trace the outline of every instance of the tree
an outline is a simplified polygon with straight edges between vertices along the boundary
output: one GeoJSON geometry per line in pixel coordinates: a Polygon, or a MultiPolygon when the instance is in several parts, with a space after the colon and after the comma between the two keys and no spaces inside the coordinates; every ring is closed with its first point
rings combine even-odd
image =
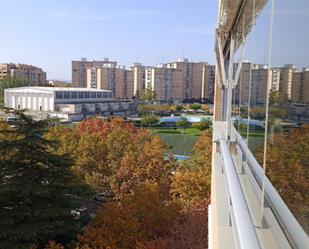
{"type": "Polygon", "coordinates": [[[183,110],[183,106],[181,105],[177,105],[176,107],[176,111],[179,112],[181,112],[183,110]]]}
{"type": "Polygon", "coordinates": [[[128,196],[119,203],[108,203],[100,208],[92,223],[88,226],[83,234],[79,236],[80,248],[102,248],[125,249],[133,249],[144,246],[147,242],[166,235],[171,225],[180,215],[180,211],[179,207],[176,203],[167,201],[161,194],[158,185],[153,182],[146,182],[136,188],[133,195],[128,196]]]}
{"type": "Polygon", "coordinates": [[[0,107],[4,102],[4,89],[18,87],[26,86],[30,85],[30,82],[26,79],[14,77],[8,76],[7,76],[3,78],[5,79],[0,80],[0,107]]]}
{"type": "Polygon", "coordinates": [[[149,115],[143,115],[141,118],[141,122],[142,126],[146,126],[151,127],[155,124],[159,122],[159,117],[155,115],[151,114],[149,115]]]}
{"type": "Polygon", "coordinates": [[[155,100],[156,96],[156,94],[154,90],[150,88],[145,88],[147,89],[144,89],[141,95],[141,99],[146,102],[151,102],[155,100]]]}
{"type": "Polygon", "coordinates": [[[279,105],[279,106],[283,104],[284,102],[284,98],[280,92],[278,91],[270,91],[269,99],[270,105],[270,106],[275,105],[279,105]]]}
{"type": "Polygon", "coordinates": [[[212,139],[211,135],[208,131],[204,131],[194,145],[192,154],[187,161],[184,161],[177,170],[172,180],[171,187],[171,193],[185,205],[191,205],[201,200],[209,198],[210,194],[211,175],[211,171],[212,139]]]}
{"type": "Polygon", "coordinates": [[[187,118],[185,117],[181,117],[176,123],[177,127],[184,129],[184,130],[189,127],[190,124],[187,118]]]}
{"type": "Polygon", "coordinates": [[[14,126],[8,126],[1,129],[0,152],[1,181],[0,184],[0,205],[1,209],[0,218],[0,248],[27,248],[32,244],[43,245],[49,240],[53,239],[63,241],[70,240],[79,229],[81,225],[79,221],[74,220],[71,214],[71,210],[76,207],[68,195],[70,192],[70,185],[74,180],[70,169],[71,161],[66,157],[57,155],[50,152],[49,149],[57,146],[56,142],[45,139],[42,135],[48,129],[48,121],[35,121],[29,116],[25,115],[23,111],[16,111],[6,110],[17,117],[17,121],[14,126]]]}
{"type": "Polygon", "coordinates": [[[182,217],[175,222],[171,227],[169,232],[163,237],[157,239],[148,243],[143,247],[140,248],[147,249],[201,249],[208,248],[208,213],[209,199],[205,199],[198,202],[189,208],[185,208],[182,213],[182,217]]]}
{"type": "Polygon", "coordinates": [[[131,193],[136,186],[148,180],[155,180],[165,188],[171,171],[175,163],[169,159],[164,159],[166,146],[161,141],[159,137],[153,136],[148,132],[144,130],[138,130],[132,125],[127,123],[122,119],[116,118],[109,121],[103,121],[99,119],[91,119],[83,121],[79,125],[72,129],[61,127],[53,127],[46,135],[47,138],[57,137],[60,141],[60,146],[56,152],[61,155],[66,154],[71,154],[71,157],[74,161],[73,170],[78,177],[85,183],[92,187],[95,191],[99,192],[112,190],[116,195],[119,198],[131,193]]]}
{"type": "MultiPolygon", "coordinates": [[[[287,205],[292,211],[299,221],[302,224],[306,231],[309,231],[308,221],[309,205],[309,197],[308,193],[309,183],[309,176],[308,172],[309,164],[309,127],[304,126],[299,129],[294,129],[288,134],[275,133],[273,140],[273,143],[269,143],[267,147],[267,163],[266,174],[287,205]]],[[[256,152],[258,160],[262,163],[263,155],[263,147],[261,146],[256,152]]]]}
{"type": "Polygon", "coordinates": [[[201,104],[195,103],[193,104],[192,104],[188,107],[193,110],[195,111],[193,112],[195,112],[200,109],[201,109],[202,105],[201,107],[201,104]]]}
{"type": "Polygon", "coordinates": [[[194,125],[192,126],[200,130],[205,130],[210,128],[211,122],[209,119],[203,118],[200,121],[200,122],[192,124],[194,125]]]}

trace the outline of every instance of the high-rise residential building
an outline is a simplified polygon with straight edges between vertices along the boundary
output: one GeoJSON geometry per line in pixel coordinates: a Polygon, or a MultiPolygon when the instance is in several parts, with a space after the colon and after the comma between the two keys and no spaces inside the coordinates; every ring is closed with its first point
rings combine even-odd
{"type": "Polygon", "coordinates": [[[280,76],[281,72],[280,68],[273,68],[272,71],[272,91],[277,92],[279,92],[280,88],[280,76]]]}
{"type": "MultiPolygon", "coordinates": [[[[235,100],[238,104],[240,101],[242,105],[247,105],[249,101],[250,83],[251,85],[251,97],[252,95],[253,90],[252,83],[252,70],[254,69],[258,69],[258,65],[246,60],[246,61],[243,62],[239,77],[239,82],[236,87],[235,92],[235,100]]],[[[236,70],[236,66],[235,64],[235,68],[236,70]]],[[[251,98],[251,102],[252,104],[252,100],[251,98]]]]}
{"type": "Polygon", "coordinates": [[[203,68],[204,71],[202,75],[202,94],[201,99],[203,100],[207,100],[211,102],[213,102],[214,98],[215,77],[216,69],[215,65],[204,65],[203,68]]]}
{"type": "Polygon", "coordinates": [[[145,87],[145,69],[147,68],[140,63],[134,63],[131,69],[133,72],[133,95],[136,96],[140,96],[142,93],[145,87]]]}
{"type": "Polygon", "coordinates": [[[164,101],[172,101],[177,100],[181,101],[183,98],[182,73],[179,69],[171,67],[166,67],[166,65],[161,65],[158,67],[147,68],[145,71],[145,88],[151,89],[155,92],[157,100],[164,101]]]}
{"type": "Polygon", "coordinates": [[[303,69],[303,71],[294,71],[293,73],[293,77],[291,95],[291,101],[294,103],[298,103],[309,104],[309,69],[305,68],[307,69],[303,69]]]}
{"type": "Polygon", "coordinates": [[[295,70],[295,69],[294,65],[289,64],[285,64],[283,68],[280,69],[280,80],[279,91],[281,95],[282,96],[283,96],[286,101],[287,101],[291,100],[291,96],[292,82],[293,73],[295,70]]]}
{"type": "Polygon", "coordinates": [[[241,102],[242,105],[247,105],[249,101],[249,95],[250,97],[250,105],[262,105],[266,103],[266,98],[271,89],[277,91],[280,78],[280,70],[276,69],[269,69],[267,65],[262,65],[254,64],[248,61],[244,61],[240,73],[239,78],[239,82],[236,87],[235,92],[235,100],[237,103],[241,102]]]}
{"type": "Polygon", "coordinates": [[[163,64],[156,67],[148,67],[138,63],[133,64],[131,68],[127,69],[123,67],[119,67],[116,62],[111,62],[106,59],[103,61],[98,61],[90,62],[85,59],[77,62],[73,60],[72,64],[73,68],[72,73],[73,80],[79,87],[83,87],[112,90],[116,98],[133,98],[141,94],[145,88],[153,89],[156,93],[156,99],[164,101],[204,100],[213,100],[215,76],[215,67],[205,62],[190,62],[186,59],[182,59],[176,62],[163,64]]]}
{"type": "Polygon", "coordinates": [[[106,58],[102,61],[87,61],[87,59],[82,57],[80,61],[72,61],[72,83],[73,87],[87,87],[87,68],[94,68],[101,67],[104,65],[109,65],[113,64],[115,65],[118,63],[116,62],[110,61],[108,60],[110,59],[106,58]]]}
{"type": "Polygon", "coordinates": [[[31,85],[39,86],[43,85],[47,85],[46,76],[46,72],[45,72],[40,68],[32,65],[22,64],[6,63],[2,63],[4,64],[0,64],[0,79],[2,79],[7,76],[15,77],[27,80],[31,85]]]}
{"type": "Polygon", "coordinates": [[[182,84],[181,82],[183,94],[182,100],[191,100],[195,99],[198,100],[206,98],[211,94],[207,92],[211,90],[210,83],[211,78],[212,80],[212,68],[205,62],[191,62],[187,59],[183,58],[175,62],[165,64],[166,67],[180,70],[182,73],[182,84]]]}
{"type": "Polygon", "coordinates": [[[87,88],[93,88],[107,90],[111,90],[114,94],[115,98],[122,99],[133,98],[134,94],[134,85],[133,87],[134,79],[134,75],[132,70],[128,70],[124,67],[119,66],[115,62],[111,63],[107,63],[101,66],[97,67],[90,67],[86,68],[86,84],[87,88]]]}
{"type": "Polygon", "coordinates": [[[271,89],[272,74],[272,70],[267,67],[269,66],[265,65],[260,65],[256,68],[252,69],[252,85],[251,100],[251,104],[256,105],[264,105],[266,102],[267,94],[269,94],[271,89]]]}

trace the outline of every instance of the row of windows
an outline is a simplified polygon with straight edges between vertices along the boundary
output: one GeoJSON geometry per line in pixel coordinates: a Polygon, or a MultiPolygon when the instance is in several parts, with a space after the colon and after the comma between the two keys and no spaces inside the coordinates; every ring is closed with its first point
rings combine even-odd
{"type": "Polygon", "coordinates": [[[65,91],[63,92],[59,91],[57,92],[56,93],[56,99],[86,99],[93,98],[91,99],[100,98],[112,98],[112,93],[110,92],[69,92],[65,91]]]}

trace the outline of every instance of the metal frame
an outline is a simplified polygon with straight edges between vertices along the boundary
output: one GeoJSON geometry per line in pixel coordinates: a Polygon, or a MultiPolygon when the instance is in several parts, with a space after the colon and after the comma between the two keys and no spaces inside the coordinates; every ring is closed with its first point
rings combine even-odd
{"type": "Polygon", "coordinates": [[[230,200],[231,202],[230,210],[230,214],[233,226],[237,239],[238,245],[237,243],[236,248],[245,249],[261,249],[261,247],[250,214],[237,174],[235,166],[226,141],[221,138],[219,141],[223,162],[224,171],[230,200]]]}
{"type": "Polygon", "coordinates": [[[245,48],[246,42],[246,38],[242,42],[242,49],[240,57],[238,61],[237,66],[236,72],[234,75],[234,58],[236,45],[235,42],[235,35],[231,35],[230,46],[229,53],[228,51],[228,56],[224,57],[222,43],[220,36],[217,37],[217,45],[219,57],[220,69],[220,74],[222,78],[222,84],[220,81],[220,86],[222,87],[223,93],[223,115],[222,119],[227,121],[227,130],[226,139],[229,140],[231,139],[231,131],[232,123],[231,119],[232,113],[232,91],[236,86],[239,79],[240,72],[242,65],[245,48]],[[225,66],[228,62],[228,68],[225,66]]]}
{"type": "Polygon", "coordinates": [[[274,214],[282,228],[283,233],[285,234],[288,240],[293,246],[293,248],[304,249],[308,249],[309,239],[307,235],[301,226],[298,222],[293,214],[287,206],[279,194],[266,176],[263,176],[263,170],[247,146],[246,142],[244,140],[233,126],[233,132],[235,135],[236,142],[247,159],[249,168],[255,177],[261,189],[261,185],[264,177],[265,187],[265,192],[267,200],[274,214]]]}

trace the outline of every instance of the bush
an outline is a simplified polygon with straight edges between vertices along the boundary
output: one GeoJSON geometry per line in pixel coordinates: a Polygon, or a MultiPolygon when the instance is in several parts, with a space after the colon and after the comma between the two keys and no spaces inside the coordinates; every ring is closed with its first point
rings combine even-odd
{"type": "Polygon", "coordinates": [[[198,129],[202,131],[210,128],[211,124],[211,121],[205,118],[202,118],[200,122],[196,123],[195,123],[192,125],[193,127],[198,129]]]}

